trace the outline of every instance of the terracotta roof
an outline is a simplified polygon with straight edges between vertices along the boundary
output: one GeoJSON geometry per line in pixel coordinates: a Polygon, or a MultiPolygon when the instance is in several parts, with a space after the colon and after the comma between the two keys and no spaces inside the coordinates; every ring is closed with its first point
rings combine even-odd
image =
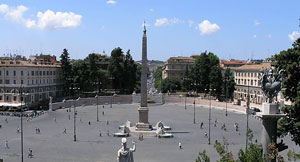
{"type": "Polygon", "coordinates": [[[259,70],[265,68],[270,68],[271,66],[271,64],[269,63],[263,63],[259,64],[249,64],[243,65],[239,67],[235,68],[235,70],[247,70],[251,69],[255,70],[255,69],[259,70]]]}
{"type": "Polygon", "coordinates": [[[39,67],[59,67],[61,66],[60,63],[51,63],[51,64],[49,63],[45,64],[45,63],[43,64],[39,63],[35,64],[33,61],[29,62],[31,61],[17,60],[0,60],[0,67],[3,66],[24,66],[39,67]],[[4,64],[2,63],[5,62],[4,64]]]}
{"type": "Polygon", "coordinates": [[[246,62],[239,60],[222,60],[221,59],[220,64],[240,64],[238,65],[248,64],[246,62]]]}

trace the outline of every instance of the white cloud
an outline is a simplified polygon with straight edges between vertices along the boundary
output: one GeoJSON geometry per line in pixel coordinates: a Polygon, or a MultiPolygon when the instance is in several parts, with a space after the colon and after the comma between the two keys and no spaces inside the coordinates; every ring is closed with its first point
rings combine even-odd
{"type": "Polygon", "coordinates": [[[47,11],[43,13],[39,11],[37,15],[38,19],[37,27],[41,29],[49,29],[54,30],[52,29],[71,28],[77,27],[81,24],[81,20],[82,16],[80,15],[78,15],[72,12],[58,12],[54,13],[53,11],[49,10],[47,10],[47,11]]]}
{"type": "Polygon", "coordinates": [[[255,26],[259,26],[261,24],[258,20],[254,20],[254,24],[255,26]]]}
{"type": "Polygon", "coordinates": [[[188,20],[188,23],[189,27],[192,27],[194,23],[194,21],[190,20],[188,20]]]}
{"type": "Polygon", "coordinates": [[[118,3],[114,0],[109,0],[105,3],[110,4],[115,4],[118,3]]]}
{"type": "Polygon", "coordinates": [[[220,28],[217,24],[213,24],[208,21],[209,20],[206,20],[202,21],[199,25],[198,23],[198,28],[201,32],[202,35],[209,35],[214,33],[220,30],[220,28]]]}
{"type": "Polygon", "coordinates": [[[293,31],[292,33],[287,36],[289,37],[291,41],[295,41],[296,39],[300,37],[300,33],[296,31],[293,31]]]}
{"type": "Polygon", "coordinates": [[[49,10],[43,13],[38,11],[37,16],[37,23],[35,20],[29,19],[24,18],[23,15],[28,9],[27,7],[21,5],[16,8],[9,7],[9,6],[5,4],[1,4],[0,7],[0,13],[2,13],[6,19],[15,22],[22,24],[28,28],[48,29],[55,30],[55,29],[70,28],[78,27],[81,23],[81,20],[82,16],[80,15],[75,14],[72,12],[58,12],[54,13],[53,11],[49,10]]]}
{"type": "Polygon", "coordinates": [[[105,27],[102,25],[100,28],[100,30],[104,30],[105,27]]]}
{"type": "Polygon", "coordinates": [[[257,35],[255,34],[254,33],[253,38],[257,38],[257,35]]]}
{"type": "Polygon", "coordinates": [[[272,38],[272,36],[273,35],[269,34],[265,36],[268,38],[272,38]]]}
{"type": "Polygon", "coordinates": [[[152,8],[149,9],[150,12],[154,12],[154,9],[152,8]]]}
{"type": "Polygon", "coordinates": [[[157,27],[171,25],[176,24],[182,22],[182,21],[177,18],[167,19],[169,18],[162,18],[160,19],[156,19],[156,21],[154,25],[155,26],[157,27]]]}
{"type": "Polygon", "coordinates": [[[23,13],[27,11],[28,9],[28,8],[22,5],[16,7],[18,8],[12,8],[5,4],[1,4],[0,7],[0,13],[2,13],[7,20],[23,24],[27,27],[29,27],[33,26],[34,22],[34,21],[27,19],[23,18],[23,13]]]}

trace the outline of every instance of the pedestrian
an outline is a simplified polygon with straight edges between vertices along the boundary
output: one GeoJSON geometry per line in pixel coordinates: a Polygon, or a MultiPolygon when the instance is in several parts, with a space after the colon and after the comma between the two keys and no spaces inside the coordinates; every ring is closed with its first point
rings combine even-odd
{"type": "Polygon", "coordinates": [[[88,124],[91,125],[91,122],[89,120],[88,124]]]}
{"type": "Polygon", "coordinates": [[[56,117],[54,117],[54,122],[56,122],[56,117]]]}
{"type": "Polygon", "coordinates": [[[100,138],[102,135],[100,130],[99,133],[100,138]]]}
{"type": "Polygon", "coordinates": [[[80,117],[80,121],[82,124],[82,119],[80,117]]]}
{"type": "Polygon", "coordinates": [[[67,134],[67,131],[65,127],[63,133],[66,134],[67,134]]]}
{"type": "Polygon", "coordinates": [[[5,149],[9,149],[8,142],[7,140],[5,143],[5,149]]]}
{"type": "Polygon", "coordinates": [[[6,117],[5,122],[8,123],[8,119],[6,117]]]}
{"type": "Polygon", "coordinates": [[[107,136],[109,136],[109,131],[107,131],[107,136]]]}
{"type": "Polygon", "coordinates": [[[33,157],[33,153],[32,149],[29,148],[28,154],[28,158],[32,158],[33,157]]]}
{"type": "Polygon", "coordinates": [[[35,132],[37,135],[37,127],[35,127],[35,132]]]}
{"type": "Polygon", "coordinates": [[[68,108],[66,111],[68,112],[68,108]]]}
{"type": "Polygon", "coordinates": [[[68,118],[70,121],[70,114],[68,114],[68,118]]]}
{"type": "Polygon", "coordinates": [[[179,144],[179,149],[182,149],[182,145],[180,141],[179,143],[178,146],[179,144]]]}
{"type": "Polygon", "coordinates": [[[204,136],[207,137],[207,132],[206,133],[205,131],[204,136]]]}
{"type": "Polygon", "coordinates": [[[109,121],[107,120],[106,124],[107,122],[107,125],[109,125],[109,121]]]}
{"type": "Polygon", "coordinates": [[[104,110],[104,106],[103,104],[103,108],[104,110]]]}
{"type": "Polygon", "coordinates": [[[17,133],[20,133],[20,129],[21,128],[17,127],[17,133]]]}
{"type": "Polygon", "coordinates": [[[203,129],[203,122],[201,122],[200,127],[200,129],[203,129]]]}
{"type": "Polygon", "coordinates": [[[102,111],[102,115],[104,116],[104,111],[102,111]]]}

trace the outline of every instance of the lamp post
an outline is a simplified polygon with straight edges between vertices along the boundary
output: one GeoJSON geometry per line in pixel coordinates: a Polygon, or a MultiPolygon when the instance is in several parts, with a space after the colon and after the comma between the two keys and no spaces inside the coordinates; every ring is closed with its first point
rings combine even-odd
{"type": "Polygon", "coordinates": [[[194,97],[193,95],[194,99],[194,103],[193,101],[194,107],[194,119],[193,123],[196,124],[195,119],[195,99],[197,88],[196,87],[197,83],[196,82],[191,84],[194,85],[194,90],[195,88],[194,93],[194,97]]]}
{"type": "Polygon", "coordinates": [[[225,116],[228,116],[227,109],[227,100],[228,100],[227,96],[228,90],[228,81],[226,77],[225,82],[226,86],[225,84],[226,88],[225,89],[225,94],[226,98],[225,102],[226,106],[225,104],[226,110],[225,116]]]}
{"type": "Polygon", "coordinates": [[[21,83],[20,91],[21,97],[20,102],[21,100],[21,119],[20,117],[21,121],[21,162],[25,161],[24,160],[23,153],[23,117],[22,119],[23,115],[22,103],[23,95],[23,88],[21,83]]]}
{"type": "Polygon", "coordinates": [[[71,97],[70,96],[72,87],[70,85],[69,90],[69,112],[71,112],[71,104],[70,99],[71,97]]]}
{"type": "MultiPolygon", "coordinates": [[[[74,100],[74,141],[77,141],[76,132],[76,118],[77,114],[76,107],[76,101],[79,101],[80,97],[78,99],[74,100]]],[[[76,90],[80,90],[80,88],[79,87],[75,87],[72,89],[76,90]]]]}
{"type": "Polygon", "coordinates": [[[95,97],[97,100],[97,106],[96,104],[97,112],[97,122],[99,122],[98,108],[98,99],[99,95],[98,97],[99,89],[99,82],[101,85],[101,81],[100,83],[97,77],[97,81],[93,83],[96,84],[97,84],[97,93],[95,97]]]}
{"type": "Polygon", "coordinates": [[[196,124],[195,119],[195,91],[194,93],[194,103],[193,101],[194,107],[194,124],[196,124]]]}
{"type": "Polygon", "coordinates": [[[98,107],[98,95],[95,96],[95,97],[97,100],[97,122],[99,122],[98,107]]]}
{"type": "MultiPolygon", "coordinates": [[[[113,88],[113,81],[114,77],[112,75],[109,79],[111,80],[111,88],[113,88]]],[[[112,103],[113,93],[111,91],[111,97],[110,108],[112,108],[112,103]]]]}
{"type": "Polygon", "coordinates": [[[186,106],[186,93],[185,96],[185,109],[187,109],[186,106]]]}
{"type": "MultiPolygon", "coordinates": [[[[210,141],[210,133],[211,135],[210,131],[211,117],[211,92],[217,90],[215,89],[209,89],[210,94],[209,95],[209,120],[208,118],[209,122],[209,131],[208,144],[210,145],[211,144],[210,141]]],[[[205,89],[206,92],[208,89],[205,89]]]]}
{"type": "Polygon", "coordinates": [[[247,151],[248,143],[248,134],[249,126],[248,122],[249,114],[250,98],[249,87],[249,82],[248,84],[247,101],[246,116],[246,121],[247,119],[246,124],[246,149],[247,151]]]}

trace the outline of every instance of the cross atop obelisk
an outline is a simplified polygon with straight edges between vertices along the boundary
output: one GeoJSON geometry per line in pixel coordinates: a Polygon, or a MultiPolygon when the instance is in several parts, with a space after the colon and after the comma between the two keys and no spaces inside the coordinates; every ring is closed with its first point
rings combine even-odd
{"type": "Polygon", "coordinates": [[[138,109],[139,113],[139,121],[136,126],[138,130],[143,130],[147,131],[148,130],[152,130],[152,126],[149,124],[148,119],[148,112],[149,110],[147,106],[147,70],[148,72],[147,63],[147,41],[146,28],[146,24],[144,21],[144,28],[142,42],[142,65],[141,84],[141,107],[138,109]]]}

